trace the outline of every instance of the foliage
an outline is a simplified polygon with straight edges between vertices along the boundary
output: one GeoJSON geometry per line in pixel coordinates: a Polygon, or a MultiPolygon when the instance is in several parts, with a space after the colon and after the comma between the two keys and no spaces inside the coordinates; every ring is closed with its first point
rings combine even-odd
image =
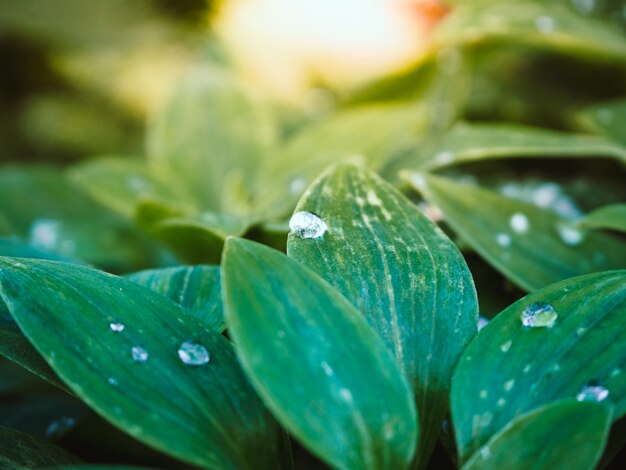
{"type": "MultiPolygon", "coordinates": [[[[217,40],[203,38],[209,4],[139,1],[132,8],[116,0],[87,11],[74,0],[63,0],[41,21],[29,14],[36,0],[0,12],[0,50],[21,66],[3,97],[8,106],[0,112],[4,145],[0,184],[0,467],[86,468],[113,463],[170,468],[285,468],[398,469],[597,468],[608,465],[624,445],[626,306],[626,21],[619,1],[449,0],[447,13],[434,28],[423,57],[403,70],[353,90],[317,90],[337,100],[321,112],[275,101],[241,77],[224,56],[217,40]],[[109,45],[144,58],[150,55],[139,39],[156,29],[153,47],[184,40],[199,43],[162,109],[151,109],[148,91],[138,105],[113,78],[110,84],[84,63],[100,67],[109,45]],[[38,43],[34,61],[43,83],[16,84],[29,68],[19,51],[38,43]],[[102,16],[100,28],[84,29],[83,16],[102,16]],[[19,159],[25,150],[35,162],[19,159]]],[[[119,72],[130,64],[113,60],[119,72]]]]}

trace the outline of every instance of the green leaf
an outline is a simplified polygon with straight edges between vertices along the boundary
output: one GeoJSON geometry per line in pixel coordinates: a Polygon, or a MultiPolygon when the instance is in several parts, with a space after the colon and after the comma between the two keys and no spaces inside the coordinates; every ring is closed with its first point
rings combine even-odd
{"type": "Polygon", "coordinates": [[[546,50],[552,50],[578,56],[602,60],[626,61],[626,43],[624,34],[618,29],[605,22],[581,16],[568,8],[555,2],[547,2],[528,0],[503,1],[495,2],[491,0],[474,0],[457,7],[438,25],[433,38],[436,47],[471,45],[500,41],[514,42],[519,45],[531,45],[546,50]]]}
{"type": "Polygon", "coordinates": [[[626,327],[626,270],[591,274],[566,280],[537,291],[514,303],[489,322],[469,345],[459,362],[452,381],[451,407],[458,449],[462,461],[466,460],[515,417],[562,398],[594,399],[594,394],[585,392],[585,386],[594,386],[596,400],[604,400],[615,405],[615,420],[626,414],[626,373],[622,372],[626,355],[626,336],[622,333],[626,327]],[[528,319],[528,314],[539,313],[537,317],[528,319]],[[527,324],[536,326],[524,326],[523,317],[527,324]]]}
{"type": "Polygon", "coordinates": [[[130,157],[123,158],[119,157],[108,157],[83,162],[69,169],[69,177],[73,181],[96,200],[112,210],[128,218],[133,218],[135,214],[135,208],[139,201],[145,198],[161,198],[170,196],[170,191],[163,183],[157,182],[148,170],[147,165],[143,162],[130,157]]]}
{"type": "Polygon", "coordinates": [[[235,341],[243,367],[261,396],[280,422],[311,451],[330,465],[339,468],[366,468],[370,469],[405,468],[413,456],[417,434],[416,413],[409,386],[394,363],[391,354],[355,308],[333,288],[311,271],[277,251],[251,241],[231,238],[226,242],[223,269],[223,292],[229,332],[235,341]]]}
{"type": "Polygon", "coordinates": [[[148,270],[126,275],[127,279],[142,285],[178,303],[204,324],[214,330],[220,332],[225,329],[225,325],[221,295],[221,278],[219,266],[181,266],[170,268],[148,270]]]}
{"type": "Polygon", "coordinates": [[[423,108],[413,104],[394,104],[392,105],[373,105],[354,108],[342,111],[328,118],[305,127],[287,142],[278,158],[269,164],[261,180],[264,184],[260,188],[255,204],[259,211],[268,211],[273,215],[283,215],[290,212],[305,188],[322,172],[329,166],[340,161],[361,160],[369,167],[375,170],[379,169],[409,145],[413,145],[416,138],[425,128],[427,121],[423,108]]]}
{"type": "Polygon", "coordinates": [[[260,99],[228,73],[216,69],[196,68],[181,81],[165,108],[151,125],[148,138],[149,168],[158,179],[168,182],[173,192],[184,202],[191,203],[202,209],[229,212],[231,208],[224,207],[223,200],[228,189],[227,182],[240,177],[249,185],[253,184],[259,162],[268,156],[277,139],[277,128],[270,110],[260,99]]]}
{"type": "Polygon", "coordinates": [[[395,167],[412,169],[435,168],[462,162],[498,158],[543,157],[574,157],[603,156],[626,160],[626,149],[599,137],[551,131],[543,129],[509,124],[458,124],[452,129],[418,147],[414,152],[397,163],[395,167]]]}
{"type": "Polygon", "coordinates": [[[487,444],[477,451],[463,467],[463,470],[525,470],[529,468],[536,470],[551,470],[557,468],[566,468],[570,470],[593,470],[599,461],[606,443],[611,423],[612,407],[590,402],[578,402],[571,399],[568,399],[546,405],[516,418],[491,438],[487,444]]]}
{"type": "Polygon", "coordinates": [[[626,232],[626,204],[614,204],[599,208],[587,215],[579,221],[580,225],[596,229],[606,229],[626,232]]]}
{"type": "Polygon", "coordinates": [[[476,294],[469,270],[457,248],[434,223],[427,219],[415,205],[375,174],[352,165],[339,165],[318,179],[307,191],[295,210],[318,214],[329,227],[321,239],[301,238],[296,232],[290,235],[288,241],[288,255],[305,265],[324,278],[356,306],[379,334],[413,387],[420,416],[421,439],[417,455],[418,460],[425,465],[438,435],[441,421],[446,411],[452,370],[465,347],[476,331],[477,319],[476,294]]]}
{"type": "Polygon", "coordinates": [[[24,333],[69,387],[93,409],[115,425],[141,441],[173,456],[201,466],[225,468],[282,468],[283,443],[281,431],[247,382],[238,364],[234,349],[226,339],[189,315],[177,304],[133,282],[90,269],[56,262],[4,258],[0,261],[2,297],[24,333]],[[196,365],[186,363],[178,356],[191,341],[202,360],[205,349],[210,355],[210,362],[196,365]]]}
{"type": "Polygon", "coordinates": [[[63,449],[54,445],[40,441],[29,435],[1,426],[0,427],[0,467],[7,470],[21,470],[25,468],[31,468],[67,464],[77,464],[82,461],[63,449]]]}
{"type": "Polygon", "coordinates": [[[620,144],[626,146],[626,99],[599,104],[586,108],[576,116],[577,123],[584,129],[603,134],[620,144]]]}
{"type": "Polygon", "coordinates": [[[41,378],[63,390],[68,390],[63,382],[45,361],[39,353],[22,333],[19,327],[15,322],[9,312],[5,304],[0,299],[0,354],[41,378]]]}
{"type": "Polygon", "coordinates": [[[504,197],[494,192],[468,185],[458,183],[448,179],[426,174],[406,174],[407,179],[432,203],[439,207],[444,214],[446,222],[473,248],[493,266],[513,282],[529,291],[543,287],[554,282],[574,276],[591,272],[618,269],[626,265],[626,243],[608,234],[579,229],[573,222],[550,211],[539,208],[533,205],[504,197]]]}

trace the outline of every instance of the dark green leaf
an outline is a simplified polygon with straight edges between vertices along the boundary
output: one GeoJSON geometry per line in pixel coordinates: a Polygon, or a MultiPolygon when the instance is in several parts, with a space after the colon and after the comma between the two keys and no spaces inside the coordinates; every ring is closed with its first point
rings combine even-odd
{"type": "Polygon", "coordinates": [[[604,400],[615,405],[615,420],[626,413],[626,374],[622,370],[626,356],[626,336],[622,333],[626,327],[626,271],[613,271],[577,277],[560,282],[535,292],[508,307],[483,328],[464,353],[455,372],[452,383],[451,406],[459,453],[462,461],[466,460],[515,417],[562,398],[571,398],[604,400]],[[532,313],[541,314],[533,318],[532,313]]]}
{"type": "Polygon", "coordinates": [[[277,251],[254,242],[230,238],[226,243],[223,270],[223,292],[229,331],[235,341],[244,368],[268,406],[287,429],[321,459],[338,468],[366,468],[370,469],[405,468],[413,456],[417,434],[416,413],[409,386],[394,363],[391,354],[355,308],[333,288],[311,271],[277,251]]]}
{"type": "Polygon", "coordinates": [[[543,129],[509,124],[458,124],[451,130],[417,148],[414,153],[406,157],[395,165],[399,168],[407,168],[414,169],[439,167],[467,161],[498,158],[537,157],[577,157],[600,156],[613,157],[626,161],[626,149],[600,137],[551,131],[543,129]]]}
{"type": "Polygon", "coordinates": [[[239,366],[232,345],[218,333],[199,322],[172,301],[134,282],[82,267],[55,262],[5,258],[0,261],[2,297],[24,333],[71,389],[93,409],[129,434],[162,451],[198,465],[223,468],[280,468],[283,449],[281,431],[248,384],[239,366]],[[184,351],[193,345],[201,360],[207,351],[211,361],[195,365],[183,362],[184,351]]]}
{"type": "Polygon", "coordinates": [[[46,443],[38,440],[29,435],[0,426],[0,468],[8,470],[20,470],[31,467],[31,468],[67,464],[79,464],[80,460],[63,449],[52,444],[46,443]]]}
{"type": "Polygon", "coordinates": [[[316,181],[299,202],[296,210],[318,214],[329,227],[321,239],[302,238],[295,232],[288,239],[288,255],[310,268],[329,282],[357,307],[382,338],[413,387],[420,416],[421,440],[416,457],[424,466],[435,443],[447,405],[452,370],[465,346],[476,332],[477,318],[477,300],[470,273],[459,251],[438,227],[424,216],[418,208],[395,189],[375,174],[351,165],[339,165],[316,181]]]}
{"type": "Polygon", "coordinates": [[[477,451],[463,467],[463,470],[526,470],[530,468],[534,470],[552,470],[558,468],[566,468],[570,470],[593,470],[602,455],[602,451],[606,443],[611,421],[612,407],[590,402],[578,402],[569,398],[555,403],[546,405],[516,418],[491,438],[487,444],[477,451]]]}
{"type": "Polygon", "coordinates": [[[599,229],[606,229],[626,232],[626,204],[614,204],[600,208],[592,212],[580,220],[579,222],[582,226],[599,229]]]}
{"type": "Polygon", "coordinates": [[[445,215],[447,223],[469,244],[491,264],[511,280],[528,291],[543,287],[554,282],[574,276],[591,272],[623,268],[626,264],[626,243],[611,235],[578,228],[573,222],[547,210],[541,209],[533,205],[504,197],[487,190],[455,182],[449,179],[423,174],[413,174],[407,177],[414,186],[423,193],[426,199],[438,206],[445,215]]]}
{"type": "Polygon", "coordinates": [[[150,270],[129,274],[127,278],[173,300],[189,311],[192,315],[210,328],[220,332],[225,329],[225,325],[221,295],[221,279],[219,266],[180,266],[178,267],[150,270]]]}

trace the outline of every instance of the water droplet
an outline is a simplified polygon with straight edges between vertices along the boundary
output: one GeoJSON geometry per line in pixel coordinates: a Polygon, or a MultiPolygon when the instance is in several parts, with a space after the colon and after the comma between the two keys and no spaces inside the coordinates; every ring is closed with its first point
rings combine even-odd
{"type": "Polygon", "coordinates": [[[113,378],[114,377],[110,377],[107,379],[107,383],[113,386],[119,385],[117,379],[113,378]]]}
{"type": "Polygon", "coordinates": [[[529,327],[544,327],[551,328],[555,323],[558,317],[558,314],[554,308],[549,304],[545,302],[534,302],[526,307],[521,314],[521,320],[523,325],[529,327]]]}
{"type": "Polygon", "coordinates": [[[210,355],[206,347],[201,344],[191,341],[184,341],[178,349],[178,356],[184,364],[198,366],[207,364],[210,359],[210,355]]]}
{"type": "Polygon", "coordinates": [[[370,190],[367,193],[367,200],[369,204],[376,206],[382,206],[382,201],[377,195],[374,191],[370,190]]]}
{"type": "Polygon", "coordinates": [[[353,399],[353,395],[352,395],[351,391],[346,388],[340,388],[339,391],[339,395],[344,402],[352,403],[353,399]]]}
{"type": "Polygon", "coordinates": [[[591,381],[586,384],[583,387],[576,397],[577,401],[591,401],[600,402],[605,400],[609,395],[609,390],[597,381],[591,381]]]}
{"type": "Polygon", "coordinates": [[[514,387],[515,381],[516,380],[512,379],[504,383],[504,390],[508,392],[509,391],[514,387]]]}
{"type": "Polygon", "coordinates": [[[324,372],[327,376],[332,376],[334,373],[332,369],[329,364],[325,361],[321,361],[321,366],[324,372]]]}
{"type": "Polygon", "coordinates": [[[614,369],[613,369],[610,375],[611,377],[615,377],[619,375],[621,373],[621,369],[620,368],[616,368],[614,369]]]}
{"type": "Polygon", "coordinates": [[[60,435],[64,434],[75,426],[76,422],[75,418],[71,417],[64,416],[56,420],[52,421],[46,429],[45,435],[47,439],[53,439],[60,436],[60,435]]]}
{"type": "Polygon", "coordinates": [[[429,203],[422,202],[418,203],[418,207],[423,213],[427,218],[436,223],[444,220],[444,215],[442,211],[436,206],[429,203]]]}
{"type": "Polygon", "coordinates": [[[434,158],[435,162],[441,165],[446,165],[452,162],[454,158],[454,153],[450,151],[444,151],[437,153],[434,158]]]}
{"type": "Polygon", "coordinates": [[[582,231],[570,225],[566,224],[562,224],[558,226],[558,232],[561,239],[564,243],[571,246],[575,246],[580,244],[583,240],[583,235],[582,231]]]}
{"type": "Polygon", "coordinates": [[[479,316],[478,321],[478,331],[482,330],[488,324],[489,320],[488,318],[481,316],[479,316]]]}
{"type": "Polygon", "coordinates": [[[29,241],[32,245],[49,250],[53,250],[57,247],[59,240],[59,234],[61,226],[60,221],[51,219],[37,219],[32,224],[30,228],[29,241]]]}
{"type": "Polygon", "coordinates": [[[595,0],[571,0],[572,6],[580,13],[584,15],[588,15],[594,11],[595,5],[595,0]]]}
{"type": "Polygon", "coordinates": [[[499,407],[503,407],[506,403],[506,400],[502,398],[500,398],[497,402],[497,406],[499,407]]]}
{"type": "Polygon", "coordinates": [[[576,331],[577,336],[582,336],[587,330],[587,328],[583,327],[578,327],[576,331]]]}
{"type": "Polygon", "coordinates": [[[527,232],[529,228],[529,221],[526,215],[522,213],[518,212],[512,215],[510,219],[510,225],[513,230],[517,233],[522,234],[527,232]]]}
{"type": "Polygon", "coordinates": [[[480,398],[484,399],[487,398],[488,394],[488,391],[486,390],[481,390],[479,394],[480,398]]]}
{"type": "Polygon", "coordinates": [[[310,238],[315,239],[322,237],[328,229],[326,223],[318,216],[310,212],[304,211],[294,213],[290,220],[289,225],[291,233],[301,238],[306,239],[310,238]]]}
{"type": "Polygon", "coordinates": [[[496,240],[499,245],[503,247],[507,247],[510,246],[511,242],[511,237],[508,235],[504,233],[500,233],[496,235],[496,240]]]}
{"type": "Polygon", "coordinates": [[[485,446],[480,449],[480,454],[483,460],[487,460],[491,458],[491,454],[490,450],[488,446],[485,446]]]}
{"type": "Polygon", "coordinates": [[[290,182],[289,186],[289,189],[290,193],[295,194],[300,194],[304,190],[306,186],[306,182],[304,178],[297,177],[299,178],[295,178],[290,182]]]}
{"type": "Polygon", "coordinates": [[[500,348],[502,352],[508,352],[512,344],[512,340],[509,340],[501,345],[500,348]]]}
{"type": "Polygon", "coordinates": [[[133,346],[131,349],[131,356],[134,362],[144,362],[148,360],[149,356],[149,354],[147,350],[140,346],[133,346]]]}
{"type": "Polygon", "coordinates": [[[554,32],[556,25],[555,20],[548,16],[540,16],[535,19],[535,25],[538,31],[545,34],[549,34],[554,32]]]}
{"type": "Polygon", "coordinates": [[[116,321],[114,321],[109,324],[110,328],[113,332],[121,332],[125,329],[125,325],[123,323],[116,321]]]}

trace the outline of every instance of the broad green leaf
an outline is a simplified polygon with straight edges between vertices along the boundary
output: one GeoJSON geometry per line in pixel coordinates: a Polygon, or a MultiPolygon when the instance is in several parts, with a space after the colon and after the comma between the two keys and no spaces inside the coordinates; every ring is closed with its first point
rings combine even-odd
{"type": "Polygon", "coordinates": [[[335,468],[391,469],[406,468],[413,455],[417,433],[416,413],[409,386],[394,363],[391,354],[356,309],[337,291],[311,271],[279,252],[254,242],[231,238],[226,242],[223,269],[223,293],[229,332],[235,341],[242,364],[256,389],[277,418],[292,434],[321,459],[335,468]]]}
{"type": "Polygon", "coordinates": [[[135,214],[135,207],[140,200],[147,197],[155,197],[160,198],[169,196],[170,191],[163,183],[157,182],[149,172],[146,164],[131,157],[107,157],[80,163],[69,170],[69,177],[86,192],[103,205],[128,218],[133,218],[135,214]]]}
{"type": "Polygon", "coordinates": [[[8,470],[22,470],[26,468],[36,468],[66,464],[77,464],[81,462],[78,458],[61,448],[52,444],[41,441],[29,435],[1,426],[0,427],[0,468],[8,470]]]}
{"type": "Polygon", "coordinates": [[[305,127],[288,141],[280,154],[266,169],[261,180],[262,184],[257,195],[255,204],[259,211],[267,211],[273,215],[284,215],[292,210],[303,191],[315,178],[329,166],[340,161],[362,160],[364,164],[375,170],[380,168],[393,158],[407,146],[413,144],[416,138],[424,131],[427,120],[423,108],[414,104],[388,104],[354,108],[342,111],[328,118],[305,127]]]}
{"type": "Polygon", "coordinates": [[[42,383],[37,377],[12,361],[0,355],[0,399],[4,400],[8,396],[14,396],[25,393],[33,389],[39,388],[42,383]]]}
{"type": "Polygon", "coordinates": [[[543,129],[509,124],[458,124],[454,128],[416,148],[415,152],[396,163],[396,167],[416,169],[421,168],[434,168],[468,161],[498,158],[541,157],[579,157],[600,156],[613,157],[626,161],[626,149],[599,137],[551,131],[543,129]]]}
{"type": "Polygon", "coordinates": [[[626,327],[626,270],[591,274],[573,278],[554,284],[530,294],[501,312],[478,334],[465,351],[456,369],[452,382],[451,407],[458,449],[462,462],[466,460],[515,417],[562,398],[577,398],[581,400],[605,400],[615,406],[614,420],[626,414],[626,373],[622,372],[626,358],[626,336],[622,333],[626,327]]]}
{"type": "Polygon", "coordinates": [[[582,218],[579,222],[582,226],[598,229],[606,229],[626,232],[626,204],[612,204],[614,205],[605,206],[594,211],[582,218]]]}
{"type": "Polygon", "coordinates": [[[203,210],[230,211],[230,207],[224,207],[223,200],[227,182],[239,174],[247,184],[252,185],[260,160],[267,158],[277,139],[277,128],[272,115],[267,106],[254,94],[226,72],[205,67],[195,69],[182,80],[164,109],[156,117],[149,130],[148,143],[149,157],[148,162],[151,172],[158,178],[169,183],[172,190],[184,202],[193,203],[203,210]]]}
{"type": "Polygon", "coordinates": [[[626,146],[626,98],[622,100],[595,105],[585,109],[576,116],[576,120],[580,126],[584,129],[603,134],[617,142],[626,146]]]}
{"type": "Polygon", "coordinates": [[[426,174],[405,175],[416,189],[420,190],[427,200],[439,207],[444,214],[447,222],[462,238],[494,267],[519,286],[529,291],[540,288],[557,281],[585,273],[623,268],[626,264],[626,243],[608,234],[582,230],[571,221],[547,210],[541,209],[533,205],[504,197],[485,189],[458,183],[448,179],[426,174]]]}
{"type": "Polygon", "coordinates": [[[526,470],[530,468],[537,470],[550,470],[558,468],[566,468],[570,470],[593,470],[599,461],[606,443],[611,423],[612,410],[610,406],[591,402],[581,402],[571,399],[568,399],[546,405],[516,418],[509,423],[470,458],[468,462],[463,466],[463,470],[526,470]]]}
{"type": "Polygon", "coordinates": [[[221,279],[219,266],[181,266],[170,268],[148,270],[130,274],[125,277],[175,301],[187,310],[196,318],[209,327],[220,332],[225,329],[225,325],[221,295],[221,279]]]}
{"type": "Polygon", "coordinates": [[[394,188],[372,172],[350,165],[339,165],[321,177],[307,190],[296,209],[318,215],[328,225],[328,231],[319,239],[303,238],[297,233],[290,234],[288,241],[288,255],[310,268],[330,283],[358,308],[368,322],[379,334],[413,387],[420,416],[421,439],[417,455],[419,462],[425,465],[439,432],[441,421],[447,408],[449,388],[453,369],[464,348],[476,332],[477,318],[476,294],[469,270],[457,248],[434,223],[427,219],[417,207],[394,188]]]}
{"type": "Polygon", "coordinates": [[[437,47],[481,44],[486,42],[507,41],[540,47],[544,50],[551,50],[602,60],[626,61],[626,37],[620,30],[605,22],[581,16],[563,5],[553,2],[544,2],[536,0],[516,0],[493,2],[493,0],[475,0],[457,7],[440,23],[434,33],[434,42],[437,47]]]}
{"type": "Polygon", "coordinates": [[[189,315],[177,304],[136,283],[87,268],[57,262],[4,258],[0,261],[2,297],[24,333],[69,387],[96,412],[134,437],[164,452],[197,465],[224,468],[281,468],[281,454],[284,450],[281,431],[247,382],[238,364],[234,349],[226,339],[189,315]]]}
{"type": "Polygon", "coordinates": [[[0,298],[0,355],[4,356],[29,371],[63,390],[67,390],[67,388],[38,352],[23,334],[17,324],[16,324],[3,301],[0,298]]]}

